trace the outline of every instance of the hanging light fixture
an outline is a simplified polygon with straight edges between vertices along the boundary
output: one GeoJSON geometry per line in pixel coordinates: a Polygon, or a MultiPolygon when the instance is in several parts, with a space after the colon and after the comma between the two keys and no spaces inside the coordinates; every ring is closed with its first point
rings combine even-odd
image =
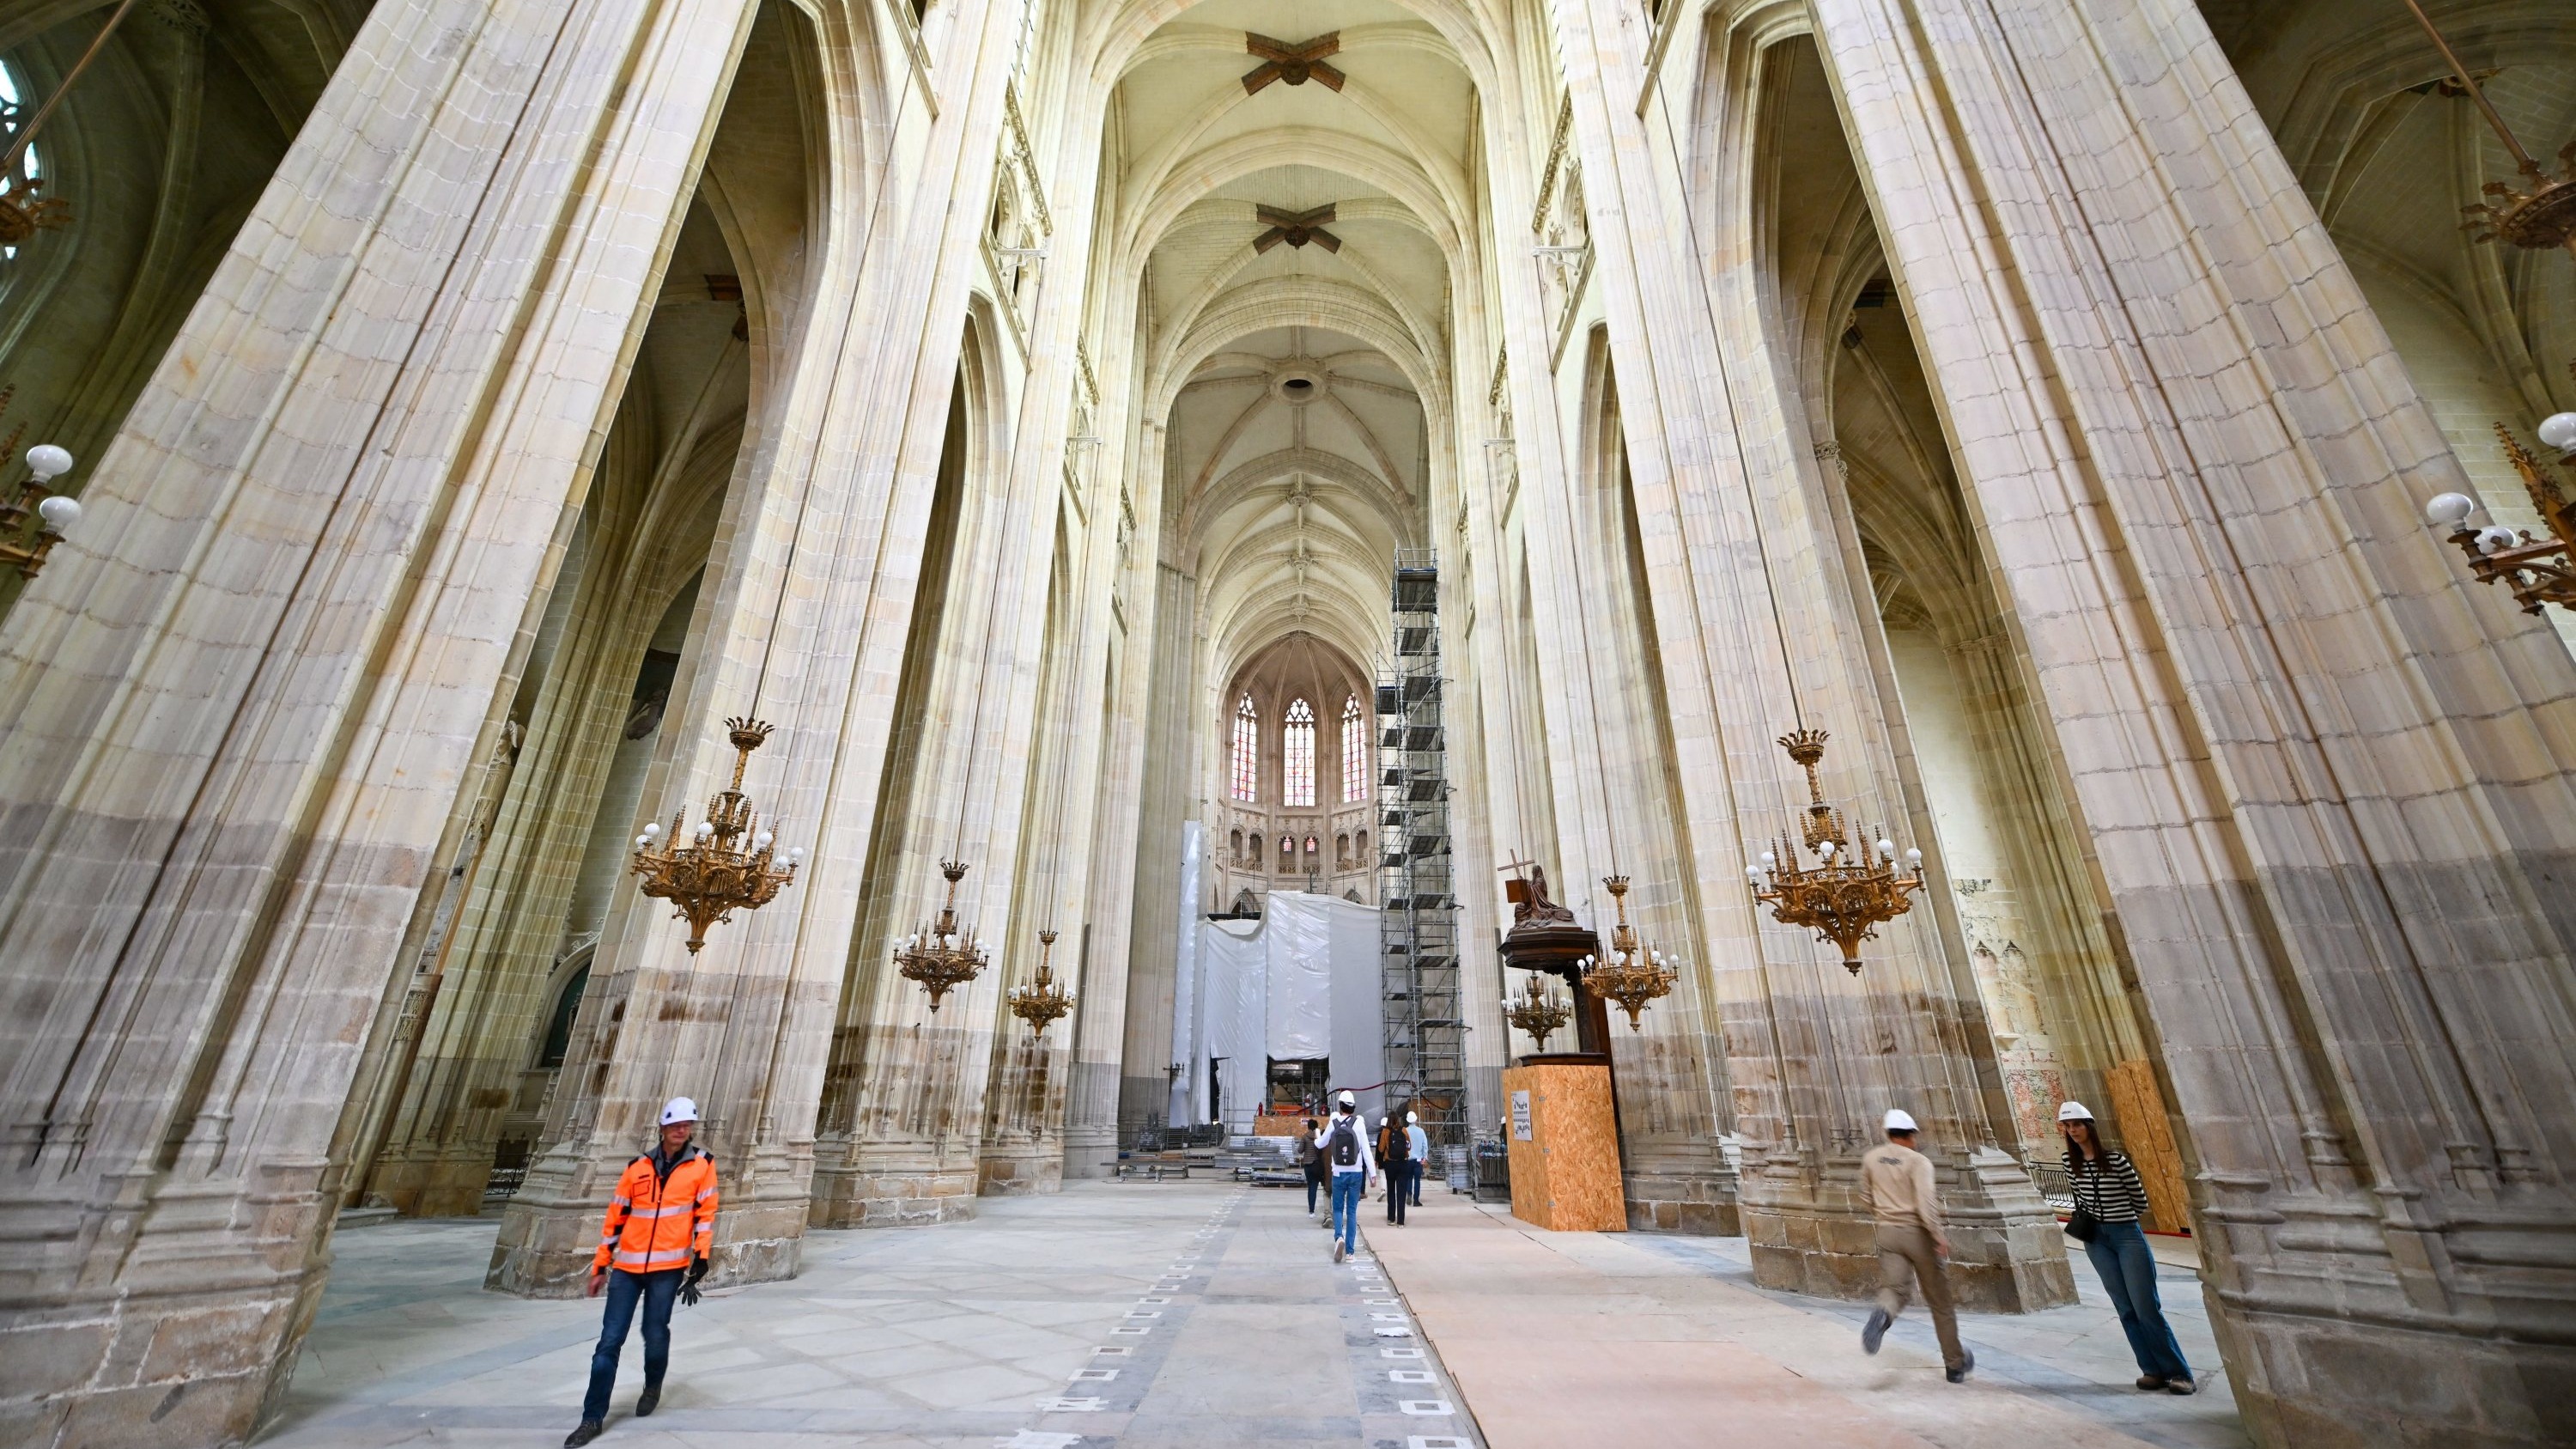
{"type": "Polygon", "coordinates": [[[972,928],[959,929],[955,908],[957,886],[969,868],[961,861],[945,860],[940,866],[947,883],[946,899],[934,923],[896,942],[893,958],[900,975],[921,985],[929,995],[930,1009],[935,1015],[948,991],[978,978],[989,963],[986,954],[977,942],[972,928]]]}
{"type": "Polygon", "coordinates": [[[1547,1037],[1565,1026],[1571,1018],[1570,1004],[1545,972],[1532,971],[1521,994],[1505,993],[1503,1000],[1506,1020],[1534,1038],[1537,1050],[1544,1054],[1547,1037]]]}
{"type": "Polygon", "coordinates": [[[1603,883],[1613,897],[1618,917],[1606,959],[1586,955],[1577,964],[1583,987],[1597,998],[1616,1002],[1630,1018],[1632,1031],[1641,1030],[1640,1014],[1652,1000],[1668,995],[1679,974],[1673,961],[1660,951],[1643,944],[1627,916],[1625,900],[1630,878],[1616,874],[1604,878],[1603,883]]]}
{"type": "MultiPolygon", "coordinates": [[[[23,578],[36,578],[52,548],[81,514],[80,504],[70,497],[52,493],[46,485],[72,468],[74,460],[66,450],[49,443],[29,448],[24,460],[30,472],[15,498],[0,501],[0,565],[15,565],[23,578]],[[24,531],[32,515],[38,525],[30,538],[24,531]]],[[[24,431],[23,423],[0,446],[0,459],[13,452],[24,431]]],[[[15,386],[0,389],[0,413],[5,413],[15,386]]]]}
{"type": "Polygon", "coordinates": [[[1053,929],[1039,932],[1043,952],[1032,983],[1012,989],[1007,996],[1008,1007],[1012,1014],[1029,1023],[1035,1034],[1042,1035],[1051,1023],[1067,1014],[1074,1006],[1074,997],[1055,982],[1051,970],[1051,947],[1059,935],[1053,929]]]}
{"type": "Polygon", "coordinates": [[[1884,836],[1877,841],[1875,859],[1849,831],[1842,813],[1824,802],[1818,772],[1828,735],[1825,731],[1801,729],[1776,741],[1806,772],[1811,798],[1803,825],[1803,844],[1820,858],[1818,866],[1800,867],[1796,848],[1785,831],[1778,840],[1779,852],[1762,851],[1759,866],[1747,866],[1746,876],[1757,902],[1771,903],[1775,920],[1816,930],[1820,939],[1838,944],[1848,971],[1860,972],[1859,942],[1875,938],[1876,926],[1910,911],[1909,893],[1922,889],[1924,879],[1919,848],[1904,851],[1912,875],[1901,874],[1896,866],[1897,846],[1884,836]]]}
{"type": "Polygon", "coordinates": [[[738,753],[730,787],[710,798],[705,817],[685,844],[679,844],[686,811],[674,812],[668,842],[659,823],[648,824],[636,840],[631,870],[643,878],[641,889],[648,897],[668,899],[692,928],[686,946],[693,956],[701,950],[707,929],[728,919],[734,909],[755,910],[770,902],[793,879],[806,851],[793,847],[784,866],[774,864],[772,832],[755,829],[755,815],[741,788],[749,756],[772,733],[771,725],[745,717],[728,718],[729,738],[738,753]]]}
{"type": "Polygon", "coordinates": [[[2576,248],[2576,140],[2558,152],[2563,174],[2553,178],[2524,148],[2417,0],[2404,0],[2453,72],[2453,83],[2471,99],[2514,160],[2526,191],[2502,181],[2487,181],[2480,190],[2497,200],[2461,208],[2471,226],[2482,228],[2476,241],[2500,241],[2524,249],[2576,248]]]}
{"type": "MultiPolygon", "coordinates": [[[[2576,556],[2571,556],[2571,545],[2576,545],[2576,500],[2500,422],[2495,431],[2550,535],[2544,539],[2492,522],[2481,528],[2470,521],[2480,505],[2470,495],[2450,491],[2436,496],[2425,505],[2426,519],[2437,528],[2449,528],[2448,538],[2466,555],[2472,574],[2483,583],[2504,583],[2525,613],[2540,614],[2548,603],[2576,611],[2576,556]]],[[[2576,477],[2576,411],[2545,418],[2536,431],[2542,445],[2559,453],[2559,465],[2576,477]]]]}

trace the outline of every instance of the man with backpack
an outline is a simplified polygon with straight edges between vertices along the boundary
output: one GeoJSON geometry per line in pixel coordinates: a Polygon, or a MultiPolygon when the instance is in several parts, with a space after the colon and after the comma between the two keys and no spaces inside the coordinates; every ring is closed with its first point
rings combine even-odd
{"type": "Polygon", "coordinates": [[[1390,1114],[1381,1123],[1384,1144],[1382,1156],[1389,1185],[1387,1196],[1387,1221],[1392,1225],[1404,1225],[1410,1195],[1409,1176],[1414,1167],[1407,1132],[1390,1114]]]}
{"type": "Polygon", "coordinates": [[[1315,1215],[1319,1193],[1326,1185],[1323,1156],[1317,1144],[1318,1123],[1314,1117],[1304,1119],[1304,1131],[1298,1140],[1296,1159],[1304,1177],[1310,1219],[1315,1215]]]}
{"type": "Polygon", "coordinates": [[[1334,1236],[1333,1260],[1338,1263],[1357,1250],[1357,1211],[1366,1191],[1373,1185],[1377,1175],[1376,1160],[1357,1112],[1355,1093],[1345,1090],[1339,1094],[1331,1123],[1314,1140],[1324,1160],[1331,1180],[1332,1228],[1334,1236]]]}

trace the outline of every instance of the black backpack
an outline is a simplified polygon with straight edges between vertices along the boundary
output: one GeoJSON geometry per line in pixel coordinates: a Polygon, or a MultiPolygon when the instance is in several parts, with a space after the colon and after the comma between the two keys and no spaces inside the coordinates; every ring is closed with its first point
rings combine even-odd
{"type": "Polygon", "coordinates": [[[1343,1117],[1336,1120],[1328,1139],[1328,1149],[1335,1167],[1355,1167],[1360,1164],[1361,1146],[1358,1132],[1352,1118],[1343,1117]]]}
{"type": "Polygon", "coordinates": [[[1408,1130],[1404,1125],[1390,1123],[1388,1130],[1388,1145],[1384,1156],[1389,1164],[1409,1163],[1411,1156],[1411,1145],[1408,1130]]]}

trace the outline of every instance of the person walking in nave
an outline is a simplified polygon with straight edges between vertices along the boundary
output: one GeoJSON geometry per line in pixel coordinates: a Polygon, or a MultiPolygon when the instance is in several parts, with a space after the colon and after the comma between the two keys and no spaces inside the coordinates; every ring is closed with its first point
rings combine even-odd
{"type": "Polygon", "coordinates": [[[1358,1113],[1355,1094],[1346,1090],[1340,1093],[1330,1126],[1316,1136],[1315,1144],[1325,1157],[1331,1179],[1332,1227],[1334,1236],[1333,1257],[1336,1264],[1357,1250],[1358,1208],[1377,1176],[1376,1160],[1358,1113]]]}
{"type": "Polygon", "coordinates": [[[1418,1125],[1418,1114],[1408,1111],[1406,1115],[1406,1133],[1410,1149],[1408,1178],[1413,1207],[1422,1206],[1421,1187],[1429,1154],[1428,1134],[1418,1125]]]}
{"type": "MultiPolygon", "coordinates": [[[[1315,1118],[1307,1117],[1304,1121],[1304,1130],[1298,1141],[1297,1162],[1304,1176],[1309,1218],[1315,1217],[1319,1191],[1326,1186],[1324,1158],[1316,1143],[1319,1124],[1315,1118]]],[[[1325,1204],[1329,1208],[1328,1196],[1325,1204]]]]}
{"type": "Polygon", "coordinates": [[[1933,1164],[1914,1148],[1918,1126],[1907,1112],[1891,1108],[1883,1118],[1886,1141],[1870,1149],[1861,1159],[1860,1186],[1863,1199],[1874,1215],[1882,1281],[1878,1302],[1861,1336],[1865,1352],[1876,1355],[1887,1330],[1907,1305],[1913,1285],[1919,1282],[1924,1303],[1933,1320],[1949,1383],[1962,1383],[1974,1367],[1974,1356],[1960,1342],[1953,1303],[1943,1269],[1951,1247],[1943,1230],[1933,1164]]]}
{"type": "Polygon", "coordinates": [[[1388,1186],[1386,1195],[1388,1224],[1405,1224],[1409,1197],[1410,1145],[1405,1128],[1390,1115],[1381,1122],[1380,1150],[1388,1186]]]}
{"type": "Polygon", "coordinates": [[[587,1288],[588,1297],[607,1295],[601,1334],[595,1347],[581,1421],[564,1442],[567,1449],[580,1449],[602,1435],[624,1340],[641,1303],[645,1384],[634,1411],[638,1418],[651,1415],[658,1406],[669,1357],[669,1323],[675,1300],[694,1306],[712,1254],[712,1227],[720,1204],[712,1156],[691,1142],[699,1114],[691,1098],[672,1098],[660,1115],[660,1144],[628,1164],[611,1199],[587,1288]]]}
{"type": "Polygon", "coordinates": [[[2196,1392],[2196,1380],[2162,1311],[2156,1280],[2157,1264],[2140,1223],[2150,1204],[2139,1172],[2123,1153],[2102,1143],[2090,1109],[2071,1100],[2060,1107],[2057,1119],[2066,1144],[2065,1165],[2076,1206],[2067,1233],[2081,1242],[2111,1301],[2141,1371],[2135,1387],[2186,1395],[2196,1392]]]}

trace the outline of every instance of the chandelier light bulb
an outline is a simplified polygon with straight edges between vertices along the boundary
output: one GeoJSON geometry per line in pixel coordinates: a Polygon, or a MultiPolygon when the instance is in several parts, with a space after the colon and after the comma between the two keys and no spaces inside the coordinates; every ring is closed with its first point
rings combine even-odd
{"type": "Polygon", "coordinates": [[[1760,853],[1759,859],[1762,865],[1767,868],[1776,865],[1776,858],[1773,852],[1767,850],[1760,853]]]}
{"type": "Polygon", "coordinates": [[[2517,535],[2510,529],[2495,524],[2478,531],[2476,542],[2482,553],[2491,555],[2514,545],[2517,541],[2517,535]]]}
{"type": "Polygon", "coordinates": [[[2425,504],[2424,513],[2429,523],[2438,526],[2458,526],[2475,510],[2475,500],[2466,494],[2458,492],[2445,492],[2434,497],[2425,504]]]}
{"type": "Polygon", "coordinates": [[[25,456],[25,461],[35,481],[42,482],[67,472],[74,466],[74,459],[67,450],[53,444],[40,444],[29,449],[25,456]]]}
{"type": "Polygon", "coordinates": [[[661,835],[663,827],[657,822],[651,822],[644,826],[642,834],[646,840],[656,839],[661,835]]]}
{"type": "Polygon", "coordinates": [[[762,831],[755,835],[753,843],[756,849],[770,849],[774,841],[773,833],[766,831],[762,831]]]}
{"type": "Polygon", "coordinates": [[[1760,868],[1748,866],[1745,871],[1748,881],[1758,885],[1762,881],[1763,873],[1760,868]]]}
{"type": "Polygon", "coordinates": [[[2545,445],[2566,453],[2576,452],[2576,412],[2561,412],[2544,419],[2536,430],[2539,440],[2545,445]]]}
{"type": "Polygon", "coordinates": [[[640,835],[636,838],[635,845],[638,850],[649,848],[652,838],[648,835],[640,835]]]}
{"type": "Polygon", "coordinates": [[[82,510],[79,502],[67,496],[53,494],[37,503],[36,510],[48,529],[57,533],[65,532],[79,519],[82,510]]]}
{"type": "Polygon", "coordinates": [[[1896,853],[1896,848],[1892,841],[1883,838],[1877,842],[1877,848],[1883,860],[1894,860],[1896,853]]]}
{"type": "Polygon", "coordinates": [[[1905,855],[1909,863],[1919,865],[1923,858],[1923,852],[1918,848],[1906,850],[1905,855]]]}
{"type": "Polygon", "coordinates": [[[702,842],[711,838],[716,830],[711,821],[701,821],[694,832],[696,839],[702,842]]]}
{"type": "Polygon", "coordinates": [[[788,853],[791,863],[801,863],[806,854],[805,847],[792,847],[788,853]]]}
{"type": "Polygon", "coordinates": [[[1830,859],[1835,852],[1835,842],[1828,840],[1819,844],[1817,848],[1821,856],[1830,859]]]}

